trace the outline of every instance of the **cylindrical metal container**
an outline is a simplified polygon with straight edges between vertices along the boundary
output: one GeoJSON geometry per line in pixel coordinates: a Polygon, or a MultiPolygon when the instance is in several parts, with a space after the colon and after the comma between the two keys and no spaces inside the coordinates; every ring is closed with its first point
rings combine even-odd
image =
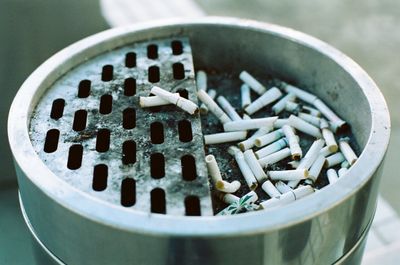
{"type": "Polygon", "coordinates": [[[251,21],[226,18],[205,18],[193,20],[178,20],[149,23],[114,29],[90,37],[70,46],[52,57],[36,70],[21,87],[11,107],[8,126],[9,140],[14,157],[19,184],[22,208],[39,250],[43,249],[43,255],[56,264],[157,264],[339,264],[359,263],[368,230],[376,208],[376,200],[383,161],[390,137],[390,120],[388,110],[382,94],[367,74],[355,63],[345,55],[328,45],[314,38],[299,32],[278,26],[251,21]],[[72,185],[49,169],[49,161],[43,161],[35,150],[30,137],[31,118],[36,107],[44,100],[43,95],[58,80],[81,65],[96,60],[97,56],[134,43],[151,39],[174,38],[187,37],[191,43],[194,64],[198,69],[211,68],[221,72],[234,73],[246,70],[259,76],[268,75],[280,78],[303,86],[326,102],[351,125],[357,143],[363,151],[358,160],[345,176],[322,190],[290,205],[266,211],[259,211],[232,216],[187,216],[151,214],[111,203],[72,185]]]}

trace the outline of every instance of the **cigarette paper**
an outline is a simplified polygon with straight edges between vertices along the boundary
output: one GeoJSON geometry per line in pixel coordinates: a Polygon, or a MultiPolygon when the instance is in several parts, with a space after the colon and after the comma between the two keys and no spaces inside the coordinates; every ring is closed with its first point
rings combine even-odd
{"type": "MultiPolygon", "coordinates": [[[[206,105],[203,102],[200,107],[200,113],[202,114],[206,114],[208,113],[208,109],[206,105]]],[[[209,89],[207,93],[211,99],[214,99],[216,96],[216,91],[213,89],[209,89]]]]}
{"type": "Polygon", "coordinates": [[[267,175],[266,174],[262,168],[259,162],[256,158],[254,152],[250,149],[246,151],[245,150],[244,155],[245,159],[248,165],[252,171],[255,177],[259,183],[262,183],[263,180],[267,179],[267,175]]]}
{"type": "Polygon", "coordinates": [[[258,159],[266,156],[276,152],[282,149],[287,146],[288,143],[286,139],[284,138],[274,142],[267,146],[255,152],[255,154],[258,159]]]}
{"type": "Polygon", "coordinates": [[[244,151],[251,148],[255,145],[255,139],[258,137],[266,134],[272,130],[272,127],[270,127],[266,126],[268,127],[263,127],[259,129],[249,138],[244,141],[243,141],[238,144],[241,150],[244,151]]]}
{"type": "Polygon", "coordinates": [[[320,126],[322,133],[322,135],[325,141],[328,148],[331,152],[337,152],[338,148],[333,132],[329,129],[329,125],[327,121],[325,119],[321,119],[320,126]]]}
{"type": "Polygon", "coordinates": [[[302,157],[302,151],[299,144],[298,140],[295,135],[292,127],[288,125],[284,125],[282,128],[283,132],[285,135],[289,146],[291,151],[292,159],[298,160],[299,159],[302,157]]]}
{"type": "Polygon", "coordinates": [[[321,150],[323,147],[325,143],[325,141],[321,139],[319,139],[313,142],[313,143],[302,160],[300,161],[299,168],[302,168],[309,169],[311,166],[313,164],[320,154],[321,150]]]}
{"type": "Polygon", "coordinates": [[[199,99],[207,106],[208,110],[212,112],[221,122],[223,124],[231,121],[229,117],[227,115],[204,90],[199,90],[197,93],[199,99]]]}
{"type": "Polygon", "coordinates": [[[239,202],[240,198],[232,194],[228,193],[221,193],[220,196],[222,201],[226,203],[227,204],[231,204],[237,202],[239,202]]]}
{"type": "Polygon", "coordinates": [[[343,162],[345,159],[344,155],[340,152],[338,152],[326,158],[325,167],[325,168],[329,168],[339,164],[343,162]]]}
{"type": "Polygon", "coordinates": [[[299,167],[300,163],[300,161],[293,160],[293,161],[288,162],[288,165],[293,169],[297,169],[299,167]]]}
{"type": "Polygon", "coordinates": [[[310,186],[306,185],[308,186],[304,186],[298,187],[298,188],[291,191],[285,193],[278,197],[275,197],[260,203],[261,207],[265,209],[270,208],[274,208],[274,207],[286,205],[293,201],[298,200],[314,192],[314,189],[310,186]]]}
{"type": "Polygon", "coordinates": [[[301,119],[296,116],[292,115],[290,115],[289,120],[289,124],[296,129],[317,138],[321,138],[322,136],[320,132],[320,129],[309,123],[301,119]]]}
{"type": "Polygon", "coordinates": [[[289,148],[285,148],[277,152],[264,157],[258,160],[259,164],[263,167],[268,167],[268,165],[270,165],[280,161],[290,156],[291,154],[291,152],[289,148]]]}
{"type": "Polygon", "coordinates": [[[282,92],[277,88],[273,87],[270,89],[257,99],[245,108],[246,113],[250,115],[256,112],[262,108],[275,101],[281,97],[282,96],[282,92]]]}
{"type": "Polygon", "coordinates": [[[282,98],[276,103],[272,106],[272,110],[275,114],[276,115],[282,112],[285,108],[287,102],[289,101],[293,101],[297,98],[296,97],[293,93],[290,93],[288,94],[282,98]]]}
{"type": "Polygon", "coordinates": [[[341,151],[346,159],[349,163],[351,165],[352,165],[356,162],[357,158],[357,156],[349,144],[347,138],[341,138],[339,141],[339,146],[341,151]]]}
{"type": "Polygon", "coordinates": [[[328,146],[323,147],[320,151],[320,154],[324,156],[325,157],[326,157],[334,153],[334,152],[330,150],[328,146]]]}
{"type": "Polygon", "coordinates": [[[348,169],[347,168],[343,168],[343,167],[339,169],[338,174],[339,177],[342,177],[347,173],[348,169]]]}
{"type": "MultiPolygon", "coordinates": [[[[142,108],[158,106],[169,105],[172,103],[158,96],[150,96],[148,97],[139,97],[139,104],[142,108]]],[[[179,93],[174,93],[174,95],[179,96],[179,93]]]]}
{"type": "Polygon", "coordinates": [[[288,170],[274,171],[268,171],[268,174],[272,181],[273,180],[279,180],[286,181],[301,180],[307,178],[309,173],[308,170],[303,168],[303,169],[288,170]]]}
{"type": "Polygon", "coordinates": [[[304,110],[305,112],[317,117],[321,117],[321,112],[318,110],[314,108],[307,106],[303,106],[302,108],[303,112],[304,110]]]}
{"type": "Polygon", "coordinates": [[[205,158],[205,159],[207,166],[208,172],[211,178],[213,185],[216,186],[218,182],[222,182],[223,181],[222,178],[220,171],[220,170],[214,156],[212,155],[207,155],[205,158]]]}
{"type": "Polygon", "coordinates": [[[306,102],[310,104],[314,104],[313,103],[317,98],[316,96],[297,87],[287,84],[284,85],[284,90],[288,93],[292,93],[296,95],[296,97],[297,97],[306,102]]]}
{"type": "Polygon", "coordinates": [[[156,86],[152,86],[151,93],[164,99],[170,102],[185,111],[192,115],[197,113],[198,111],[198,106],[194,103],[191,101],[172,93],[165,90],[156,86]]]}
{"type": "Polygon", "coordinates": [[[215,186],[217,190],[221,191],[222,192],[229,193],[233,193],[237,191],[240,188],[241,184],[240,182],[236,180],[231,182],[228,182],[224,180],[220,181],[218,181],[215,186]]]}
{"type": "Polygon", "coordinates": [[[271,198],[273,197],[277,197],[281,195],[281,194],[273,184],[268,180],[262,184],[262,188],[271,198]]]}
{"type": "Polygon", "coordinates": [[[242,152],[236,147],[232,146],[228,148],[228,153],[232,155],[235,159],[244,178],[250,190],[254,190],[257,188],[258,184],[256,179],[251,169],[247,163],[242,152]]]}
{"type": "Polygon", "coordinates": [[[247,84],[243,84],[241,87],[241,104],[243,109],[247,107],[247,106],[251,104],[250,88],[247,84]]]}
{"type": "Polygon", "coordinates": [[[262,127],[272,127],[274,122],[277,118],[278,117],[270,117],[266,118],[260,118],[248,120],[233,121],[227,122],[223,125],[224,129],[224,131],[238,131],[247,130],[258,129],[262,127]]]}
{"type": "Polygon", "coordinates": [[[196,81],[198,90],[202,90],[206,91],[207,89],[207,73],[201,70],[196,73],[196,81]]]}
{"type": "Polygon", "coordinates": [[[333,169],[328,169],[327,172],[327,177],[330,184],[331,184],[335,183],[338,179],[338,175],[336,171],[333,169]]]}
{"type": "Polygon", "coordinates": [[[300,113],[299,112],[298,117],[311,124],[317,127],[320,127],[320,123],[321,119],[317,117],[310,114],[304,113],[300,113]]]}
{"type": "Polygon", "coordinates": [[[283,126],[288,124],[288,119],[279,119],[279,118],[274,122],[273,126],[278,129],[283,127],[283,126]]]}
{"type": "Polygon", "coordinates": [[[206,145],[212,144],[216,144],[229,142],[238,141],[245,139],[246,139],[247,133],[247,131],[237,131],[235,132],[228,132],[218,133],[214,134],[204,135],[204,140],[206,145]]]}
{"type": "Polygon", "coordinates": [[[314,182],[318,179],[319,176],[326,159],[324,156],[320,155],[319,155],[317,159],[315,161],[311,167],[309,171],[309,175],[308,178],[314,182]]]}
{"type": "Polygon", "coordinates": [[[275,185],[279,192],[283,194],[284,193],[288,192],[292,190],[289,186],[282,181],[279,181],[275,183],[275,185]]]}
{"type": "Polygon", "coordinates": [[[341,168],[349,168],[350,166],[350,165],[347,160],[343,161],[341,164],[341,168]]]}
{"type": "Polygon", "coordinates": [[[287,101],[285,105],[285,110],[292,113],[296,113],[299,112],[300,108],[300,105],[297,103],[291,101],[287,101]]]}
{"type": "Polygon", "coordinates": [[[332,125],[335,129],[335,131],[340,128],[347,124],[347,123],[340,118],[323,102],[319,99],[316,99],[313,103],[316,108],[327,118],[331,121],[332,125]]]}
{"type": "Polygon", "coordinates": [[[246,71],[242,71],[239,76],[240,79],[245,83],[258,94],[261,95],[267,90],[262,84],[247,72],[246,71]]]}
{"type": "Polygon", "coordinates": [[[245,120],[251,120],[252,118],[248,115],[244,113],[242,119],[245,120]]]}
{"type": "Polygon", "coordinates": [[[262,136],[257,137],[254,142],[257,147],[261,147],[271,143],[283,137],[284,135],[283,130],[281,129],[279,129],[269,133],[262,136]]]}
{"type": "Polygon", "coordinates": [[[242,119],[236,111],[232,106],[227,100],[225,97],[221,96],[220,95],[217,99],[217,101],[221,107],[226,113],[230,118],[231,120],[235,121],[242,120],[242,119]]]}

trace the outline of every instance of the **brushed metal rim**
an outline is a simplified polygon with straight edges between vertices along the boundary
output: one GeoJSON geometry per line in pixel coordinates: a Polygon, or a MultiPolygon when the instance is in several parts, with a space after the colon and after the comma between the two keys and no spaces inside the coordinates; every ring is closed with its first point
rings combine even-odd
{"type": "Polygon", "coordinates": [[[23,172],[42,192],[65,208],[86,218],[120,229],[158,235],[195,236],[216,236],[245,235],[274,230],[302,222],[329,210],[344,201],[355,193],[371,178],[383,159],[389,142],[390,132],[390,118],[386,103],[377,86],[361,67],[344,54],[327,44],[306,34],[284,27],[242,19],[214,17],[195,19],[176,19],[137,24],[105,31],[84,39],[66,48],[53,56],[40,66],[22,85],[11,106],[8,122],[8,133],[10,145],[16,162],[23,172]],[[137,211],[128,210],[96,199],[68,185],[52,173],[39,158],[32,146],[28,132],[30,113],[43,92],[58,78],[79,63],[105,51],[135,40],[135,34],[139,32],[145,33],[150,30],[161,29],[166,27],[201,26],[205,25],[230,27],[262,32],[284,38],[315,50],[332,60],[351,75],[361,88],[370,105],[371,117],[371,132],[365,147],[359,159],[346,175],[335,184],[326,188],[320,192],[281,208],[226,217],[182,217],[142,213],[137,211]],[[134,217],[136,222],[130,222],[134,217]]]}

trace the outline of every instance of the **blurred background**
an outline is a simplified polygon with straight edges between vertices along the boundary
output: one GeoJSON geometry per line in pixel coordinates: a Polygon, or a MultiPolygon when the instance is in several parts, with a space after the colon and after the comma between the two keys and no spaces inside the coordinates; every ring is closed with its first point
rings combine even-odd
{"type": "MultiPolygon", "coordinates": [[[[351,1],[339,0],[333,1],[311,0],[283,0],[279,1],[265,0],[172,0],[168,1],[158,0],[149,1],[139,0],[70,0],[66,1],[36,0],[0,0],[0,193],[0,264],[33,264],[28,232],[20,215],[17,197],[17,185],[7,139],[6,127],[8,111],[13,98],[19,87],[32,71],[53,54],[72,43],[87,36],[112,27],[154,19],[173,17],[197,17],[207,15],[230,16],[253,19],[290,27],[307,33],[323,40],[347,54],[364,68],[380,87],[388,103],[392,120],[392,134],[390,146],[386,158],[380,193],[382,197],[376,220],[381,222],[375,226],[376,233],[371,234],[363,264],[398,264],[389,262],[400,260],[400,255],[394,256],[400,249],[400,222],[398,218],[400,211],[400,178],[397,166],[400,162],[396,151],[400,149],[400,85],[397,79],[400,68],[399,56],[400,52],[400,2],[396,0],[357,0],[351,1]]],[[[357,110],[355,101],[355,115],[357,110]]]]}

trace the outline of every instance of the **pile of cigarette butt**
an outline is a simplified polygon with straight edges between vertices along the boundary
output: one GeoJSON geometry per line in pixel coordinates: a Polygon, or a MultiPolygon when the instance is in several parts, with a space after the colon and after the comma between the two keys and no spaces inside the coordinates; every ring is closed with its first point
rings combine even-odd
{"type": "Polygon", "coordinates": [[[206,155],[205,159],[213,190],[218,194],[218,198],[228,205],[216,215],[230,215],[282,206],[311,194],[317,190],[315,185],[324,167],[329,184],[333,184],[349,170],[347,169],[356,162],[357,156],[352,148],[348,137],[344,137],[338,132],[350,126],[338,116],[321,100],[316,96],[299,88],[281,81],[278,85],[267,88],[246,71],[240,73],[239,78],[243,83],[237,93],[241,94],[241,106],[233,107],[229,101],[222,95],[218,95],[215,89],[207,89],[207,75],[205,71],[197,71],[196,78],[198,90],[197,95],[202,104],[199,108],[195,103],[158,87],[153,87],[151,93],[156,96],[140,98],[140,106],[145,107],[172,104],[191,114],[214,115],[222,125],[223,131],[204,135],[205,146],[231,143],[227,151],[235,161],[245,183],[250,191],[240,197],[234,195],[241,187],[241,181],[236,180],[232,181],[224,180],[217,162],[218,158],[211,154],[206,155]],[[274,114],[268,117],[252,118],[255,114],[263,109],[267,109],[274,114]],[[308,139],[312,138],[312,143],[307,150],[303,147],[301,135],[306,135],[308,139]],[[275,165],[284,161],[288,161],[283,171],[275,165]],[[262,191],[269,196],[259,196],[262,191]],[[252,102],[252,95],[258,97],[252,102]]]}

